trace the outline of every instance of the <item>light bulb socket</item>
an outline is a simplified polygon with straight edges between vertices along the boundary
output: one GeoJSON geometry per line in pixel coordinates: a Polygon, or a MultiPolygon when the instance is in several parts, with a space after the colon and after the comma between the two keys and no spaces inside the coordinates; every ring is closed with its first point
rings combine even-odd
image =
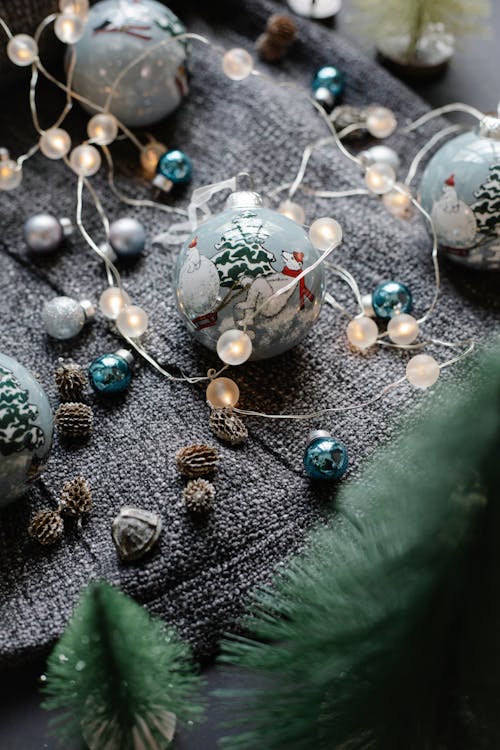
{"type": "Polygon", "coordinates": [[[80,304],[83,309],[85,314],[85,318],[87,322],[92,321],[95,316],[96,311],[93,303],[89,299],[80,300],[80,304]]]}
{"type": "Polygon", "coordinates": [[[119,357],[125,361],[127,362],[127,363],[130,367],[133,365],[134,361],[134,357],[131,351],[127,349],[122,348],[114,352],[115,356],[119,357]]]}
{"type": "Polygon", "coordinates": [[[226,209],[243,208],[249,208],[262,207],[263,203],[261,196],[257,193],[253,191],[235,191],[228,196],[225,206],[226,209]]]}
{"type": "Polygon", "coordinates": [[[316,430],[311,430],[308,437],[308,443],[310,444],[314,441],[320,438],[328,438],[332,437],[330,432],[325,430],[318,429],[316,430]]]}

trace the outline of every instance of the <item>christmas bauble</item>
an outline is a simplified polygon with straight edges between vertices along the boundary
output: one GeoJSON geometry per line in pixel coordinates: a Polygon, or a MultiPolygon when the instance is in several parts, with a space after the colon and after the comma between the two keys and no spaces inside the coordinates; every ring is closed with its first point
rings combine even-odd
{"type": "Polygon", "coordinates": [[[424,173],[420,187],[420,200],[424,209],[431,214],[441,249],[458,262],[477,268],[500,269],[500,119],[487,116],[481,123],[478,132],[468,132],[460,135],[446,144],[434,155],[424,173]]]}
{"type": "Polygon", "coordinates": [[[49,402],[42,387],[25,367],[12,358],[0,353],[0,506],[6,505],[25,492],[29,483],[38,476],[48,456],[51,446],[53,427],[52,413],[49,402]]]}
{"type": "Polygon", "coordinates": [[[252,359],[261,359],[277,355],[291,348],[300,341],[319,315],[324,295],[324,270],[321,264],[289,289],[289,284],[319,257],[303,228],[286,216],[262,207],[262,201],[256,193],[238,192],[230,196],[226,210],[204,222],[184,245],[177,262],[174,284],[178,307],[186,324],[197,340],[215,351],[220,335],[230,329],[245,329],[252,341],[252,359]]]}
{"type": "MultiPolygon", "coordinates": [[[[186,32],[185,27],[169,9],[155,0],[101,0],[90,9],[84,35],[76,45],[76,63],[73,79],[73,87],[77,93],[102,106],[106,106],[110,90],[118,76],[122,75],[107,108],[121,121],[131,127],[150,125],[166,116],[177,107],[188,90],[186,61],[187,57],[187,40],[175,41],[172,36],[186,32]],[[140,57],[136,64],[131,63],[140,57]]],[[[93,109],[84,104],[87,110],[94,113],[93,109]]]]}

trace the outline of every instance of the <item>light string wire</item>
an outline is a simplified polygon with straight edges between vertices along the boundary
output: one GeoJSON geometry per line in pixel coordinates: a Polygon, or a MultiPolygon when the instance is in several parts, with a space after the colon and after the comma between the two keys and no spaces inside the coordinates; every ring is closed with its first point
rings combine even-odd
{"type": "MultiPolygon", "coordinates": [[[[73,98],[88,104],[97,111],[107,112],[114,91],[127,71],[155,49],[171,41],[164,40],[142,54],[121,72],[113,84],[104,108],[77,94],[71,89],[71,79],[76,60],[73,45],[67,83],[63,84],[49,73],[38,58],[33,64],[33,73],[30,85],[30,101],[34,124],[38,132],[42,132],[38,120],[35,95],[39,71],[67,94],[67,103],[56,123],[61,124],[71,108],[73,98]]],[[[96,192],[87,179],[79,176],[77,187],[77,225],[85,241],[104,262],[109,286],[117,285],[121,289],[120,274],[105,252],[97,245],[85,229],[82,218],[83,186],[87,188],[103,224],[107,236],[109,232],[109,221],[96,192]]],[[[329,413],[366,407],[383,397],[388,391],[406,381],[404,377],[388,385],[368,401],[362,403],[324,409],[302,415],[273,415],[236,409],[239,413],[273,419],[311,419],[329,413]]],[[[121,335],[150,364],[169,380],[179,380],[195,383],[216,377],[228,368],[227,364],[218,372],[210,371],[207,376],[175,377],[156,362],[137,339],[121,335]]],[[[341,137],[323,108],[310,95],[305,95],[326,124],[332,135],[318,140],[323,143],[333,140],[336,146],[346,157],[362,167],[363,160],[349,152],[342,143],[341,137]]],[[[406,132],[410,132],[431,119],[447,112],[464,111],[480,119],[484,115],[474,108],[459,103],[454,105],[448,105],[425,115],[406,127],[406,132]]],[[[432,256],[435,270],[436,288],[431,306],[419,323],[427,319],[436,305],[439,291],[439,267],[437,259],[437,239],[431,217],[412,196],[411,201],[430,223],[433,234],[433,249],[432,256]]],[[[254,316],[273,299],[293,287],[324,260],[339,243],[335,243],[327,249],[313,265],[302,272],[283,288],[274,293],[255,311],[254,316]]],[[[293,195],[302,182],[309,159],[318,142],[311,147],[306,147],[297,176],[291,185],[289,196],[293,195]]],[[[363,305],[358,286],[353,276],[344,269],[334,265],[333,270],[342,279],[347,282],[355,294],[359,306],[363,311],[363,305]]],[[[133,200],[121,195],[114,185],[113,176],[113,162],[108,148],[102,148],[108,164],[108,181],[112,190],[119,199],[128,202],[133,200]]],[[[253,69],[251,73],[277,86],[297,89],[304,95],[304,90],[293,82],[277,82],[269,76],[253,69]]],[[[220,54],[225,52],[201,35],[187,33],[172,37],[176,39],[195,39],[209,46],[220,54]]],[[[439,365],[442,369],[459,361],[473,351],[474,343],[470,341],[467,350],[459,355],[439,365]]],[[[131,131],[118,121],[120,129],[141,151],[144,147],[131,131]]],[[[38,36],[57,17],[53,14],[42,21],[37,31],[38,36]]],[[[328,197],[359,194],[353,191],[322,191],[328,193],[328,197]]],[[[37,144],[17,160],[19,164],[39,149],[37,144]]],[[[429,343],[450,347],[454,347],[460,344],[431,339],[429,343]]],[[[0,24],[10,39],[13,35],[1,17],[0,24]]],[[[346,312],[330,294],[329,303],[346,312]]],[[[341,134],[345,134],[360,127],[355,124],[344,129],[341,134]]],[[[416,172],[418,164],[430,147],[429,145],[423,153],[419,152],[417,166],[412,166],[416,172]]],[[[134,205],[159,205],[152,201],[131,204],[134,205]]],[[[69,162],[65,156],[64,162],[69,166],[69,162]]],[[[410,344],[399,348],[411,348],[410,344]]],[[[423,342],[415,346],[425,346],[423,342]]],[[[445,137],[442,131],[439,137],[445,137]]],[[[369,192],[363,189],[362,194],[369,192]]]]}

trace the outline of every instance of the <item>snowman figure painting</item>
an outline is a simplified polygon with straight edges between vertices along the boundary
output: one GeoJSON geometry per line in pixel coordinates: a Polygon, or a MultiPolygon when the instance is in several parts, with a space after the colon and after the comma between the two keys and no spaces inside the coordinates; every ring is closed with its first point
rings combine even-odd
{"type": "Polygon", "coordinates": [[[455,187],[455,177],[452,173],[445,181],[442,194],[432,207],[431,216],[439,242],[449,250],[459,251],[470,248],[475,244],[477,237],[477,224],[474,212],[467,204],[458,197],[455,187]]]}

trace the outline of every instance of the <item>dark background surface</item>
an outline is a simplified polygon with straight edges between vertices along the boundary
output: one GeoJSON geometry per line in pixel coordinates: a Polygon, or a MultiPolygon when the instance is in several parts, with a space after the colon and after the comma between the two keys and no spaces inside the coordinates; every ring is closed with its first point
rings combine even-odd
{"type": "MultiPolygon", "coordinates": [[[[434,107],[456,101],[463,101],[485,111],[495,111],[500,95],[498,82],[500,23],[500,3],[494,0],[490,39],[471,39],[459,40],[457,52],[447,72],[437,80],[423,82],[410,82],[410,86],[434,107]]],[[[39,660],[26,667],[1,674],[0,727],[0,750],[55,750],[57,744],[47,736],[48,714],[39,708],[38,679],[44,668],[44,660],[39,660]]],[[[221,735],[220,724],[224,717],[224,706],[210,695],[211,691],[223,687],[242,687],[243,677],[234,670],[227,672],[209,665],[204,671],[206,681],[207,717],[205,723],[189,733],[180,730],[174,745],[180,750],[211,750],[217,747],[217,737],[221,735]]],[[[335,21],[334,28],[369,55],[374,55],[371,41],[360,36],[349,20],[350,1],[345,0],[343,9],[335,21]]],[[[74,750],[68,746],[64,750],[74,750]]]]}

